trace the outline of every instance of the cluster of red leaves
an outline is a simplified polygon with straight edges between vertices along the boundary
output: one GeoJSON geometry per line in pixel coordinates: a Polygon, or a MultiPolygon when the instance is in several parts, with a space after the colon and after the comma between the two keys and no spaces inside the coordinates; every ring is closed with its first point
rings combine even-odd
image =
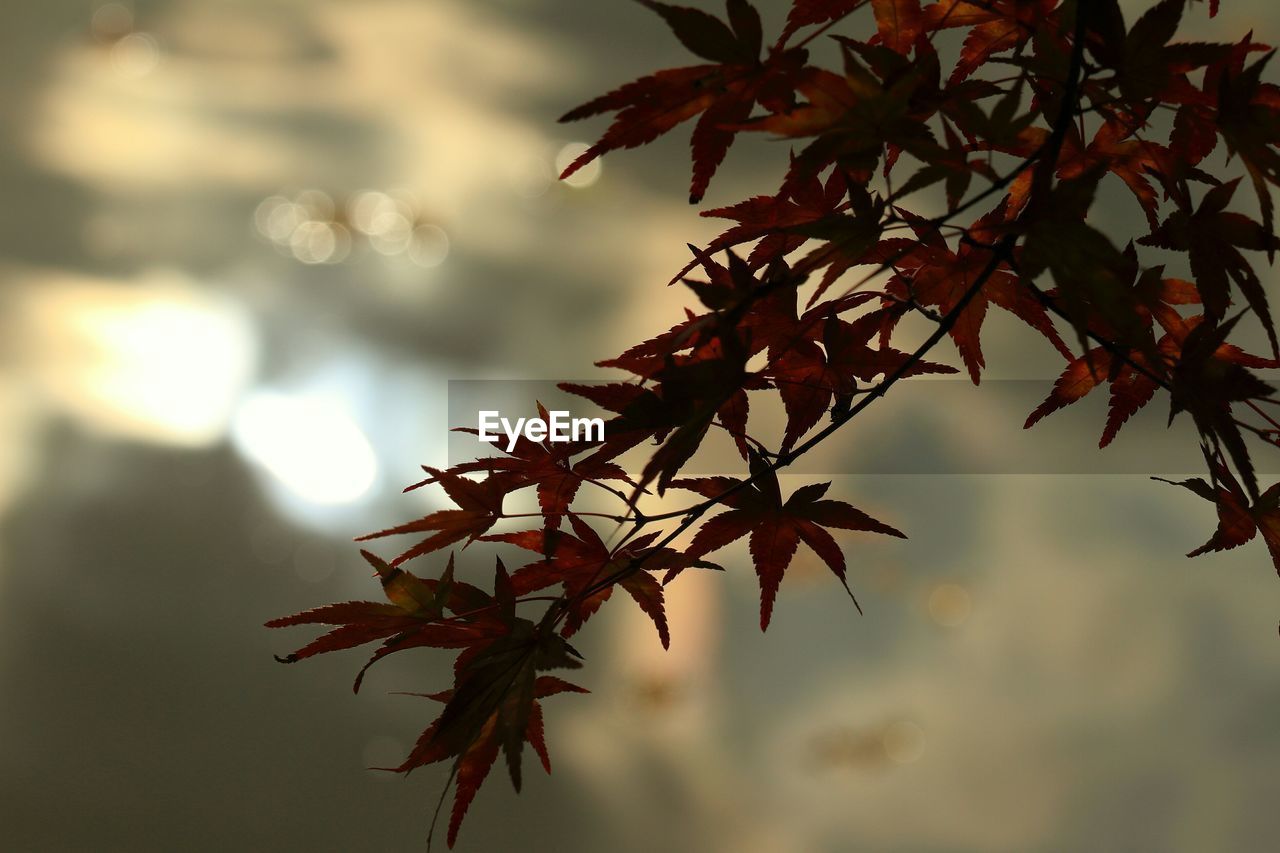
{"type": "Polygon", "coordinates": [[[703,558],[744,537],[761,586],[761,628],[767,627],[781,583],[802,541],[846,585],[846,557],[831,530],[903,535],[846,502],[825,497],[829,484],[803,485],[784,499],[776,474],[909,376],[958,371],[924,356],[948,338],[975,385],[985,369],[981,338],[991,304],[1018,318],[1067,360],[1062,374],[1026,426],[1107,384],[1111,403],[1101,442],[1106,446],[1130,417],[1163,393],[1172,419],[1185,411],[1200,437],[1210,476],[1179,483],[1217,506],[1220,528],[1199,552],[1234,547],[1261,533],[1280,567],[1280,486],[1259,490],[1248,442],[1276,443],[1273,390],[1252,371],[1280,363],[1268,301],[1249,254],[1276,252],[1270,186],[1280,184],[1280,89],[1261,80],[1271,51],[1247,37],[1232,45],[1175,40],[1188,0],[1161,0],[1129,26],[1116,0],[795,0],[778,41],[766,46],[759,15],[748,0],[727,0],[724,18],[697,9],[643,0],[701,62],[644,76],[566,114],[565,121],[612,113],[612,123],[564,176],[608,152],[647,144],[693,118],[691,202],[700,201],[738,133],[764,133],[797,141],[778,191],[702,213],[732,223],[676,276],[698,300],[678,325],[599,364],[631,375],[625,382],[562,386],[611,412],[603,441],[559,444],[522,439],[509,454],[425,472],[455,506],[365,537],[417,536],[390,564],[366,552],[390,601],[336,603],[268,624],[335,626],[285,660],[381,641],[368,664],[403,649],[424,646],[457,650],[452,689],[430,695],[444,707],[397,771],[448,760],[457,789],[447,840],[452,845],[468,805],[501,751],[517,789],[525,742],[549,769],[539,700],[578,688],[542,671],[581,665],[568,640],[621,587],[654,623],[664,647],[670,643],[663,588],[687,568],[719,568],[703,558]],[[411,575],[404,563],[477,541],[519,547],[535,557],[509,575],[499,559],[492,595],[456,578],[453,554],[436,580],[411,575]],[[1121,245],[1088,220],[1099,186],[1112,176],[1127,190],[1145,227],[1121,245]],[[727,433],[749,468],[746,478],[680,476],[713,428],[727,433]],[[1218,146],[1250,176],[1261,221],[1231,208],[1240,179],[1222,181],[1206,165],[1218,146]],[[534,489],[541,522],[526,530],[496,532],[508,495],[534,489]],[[769,442],[750,430],[751,398],[772,393],[786,414],[782,433],[769,442]],[[1271,352],[1254,356],[1226,340],[1246,316],[1266,333],[1271,352]],[[651,514],[647,501],[671,488],[702,498],[684,509],[651,514]],[[582,511],[584,486],[621,504],[618,514],[582,511]],[[655,448],[633,476],[617,460],[646,443],[655,448]],[[835,69],[812,64],[809,48],[820,42],[839,55],[835,69]],[[932,330],[916,346],[903,346],[911,316],[932,330]],[[859,26],[866,37],[820,37],[841,22],[859,26]],[[597,517],[616,527],[606,539],[591,524],[597,517]],[[1080,344],[1078,357],[1063,339],[1059,325],[1080,344]]]}

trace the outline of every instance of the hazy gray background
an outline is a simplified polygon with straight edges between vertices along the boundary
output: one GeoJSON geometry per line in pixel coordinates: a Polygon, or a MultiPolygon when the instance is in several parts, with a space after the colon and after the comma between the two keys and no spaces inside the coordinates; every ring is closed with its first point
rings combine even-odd
{"type": "MultiPolygon", "coordinates": [[[[271,660],[311,636],[261,629],[263,620],[326,602],[377,596],[349,537],[427,510],[432,496],[398,494],[423,464],[445,462],[447,380],[589,378],[591,363],[678,319],[684,295],[662,288],[693,242],[717,230],[687,207],[686,133],[609,161],[571,187],[552,184],[553,166],[601,128],[554,124],[563,110],[650,69],[687,60],[656,18],[631,2],[400,0],[90,3],[8,3],[0,33],[0,324],[0,849],[19,851],[420,850],[444,771],[424,770],[405,780],[363,769],[397,761],[436,709],[388,691],[437,689],[447,677],[448,655],[427,653],[385,664],[352,696],[359,651],[282,668],[271,660]]],[[[673,649],[664,655],[649,624],[626,602],[605,610],[582,637],[591,697],[558,697],[546,703],[554,776],[529,778],[520,797],[496,771],[474,805],[458,849],[478,851],[800,851],[1265,850],[1275,845],[1280,587],[1262,546],[1191,562],[1181,557],[1212,532],[1212,509],[1189,494],[1135,476],[870,476],[840,479],[834,490],[910,533],[909,542],[849,539],[851,578],[868,615],[860,618],[813,555],[798,556],[766,637],[759,634],[755,582],[742,550],[727,552],[728,576],[683,578],[671,591],[673,649]]],[[[886,402],[879,443],[846,435],[834,452],[886,456],[832,470],[905,470],[932,453],[943,471],[1071,440],[1091,446],[1102,423],[1098,410],[1082,433],[1008,434],[1028,410],[957,385],[944,407],[886,402]]],[[[992,378],[1050,378],[1056,356],[1006,317],[992,313],[986,345],[992,378]]],[[[775,187],[784,144],[759,143],[735,152],[707,201],[722,204],[775,187]]],[[[1258,2],[1227,4],[1216,23],[1194,6],[1195,33],[1280,37],[1276,14],[1258,2]]],[[[1130,199],[1110,213],[1137,228],[1140,214],[1130,199]]]]}

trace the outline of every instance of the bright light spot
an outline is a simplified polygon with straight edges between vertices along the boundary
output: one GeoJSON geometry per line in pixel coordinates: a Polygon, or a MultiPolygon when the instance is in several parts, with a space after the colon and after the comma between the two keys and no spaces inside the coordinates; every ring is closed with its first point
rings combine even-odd
{"type": "Polygon", "coordinates": [[[296,228],[290,239],[290,247],[296,259],[307,264],[318,264],[328,262],[335,254],[337,247],[337,241],[332,229],[328,224],[317,221],[307,221],[296,228]]]}
{"type": "Polygon", "coordinates": [[[290,492],[309,503],[321,505],[346,504],[358,500],[373,486],[377,472],[377,461],[367,438],[340,403],[328,397],[287,395],[271,392],[256,392],[245,399],[236,413],[232,427],[232,437],[239,450],[270,473],[290,492]]]}
{"type": "Polygon", "coordinates": [[[44,390],[55,404],[98,429],[144,440],[193,446],[216,442],[225,432],[236,399],[253,374],[257,348],[249,318],[238,305],[196,288],[170,284],[49,284],[31,290],[24,305],[24,328],[32,336],[30,356],[44,390]]]}
{"type": "Polygon", "coordinates": [[[401,213],[393,211],[385,211],[376,215],[370,223],[369,235],[370,243],[377,252],[387,255],[402,254],[408,247],[413,236],[413,226],[409,219],[401,213]]]}
{"type": "Polygon", "coordinates": [[[944,583],[934,587],[929,596],[927,606],[930,617],[941,626],[953,628],[963,625],[970,615],[972,608],[972,600],[968,591],[958,584],[944,583]]]}
{"type": "Polygon", "coordinates": [[[380,214],[387,212],[397,212],[396,201],[383,192],[372,190],[366,190],[358,193],[349,201],[347,208],[348,216],[355,229],[366,234],[373,232],[373,220],[380,214]]]}
{"type": "MultiPolygon", "coordinates": [[[[586,188],[595,184],[601,176],[603,169],[602,157],[597,157],[562,182],[574,188],[586,188]]],[[[581,142],[571,142],[562,147],[555,157],[555,171],[558,176],[577,159],[588,150],[590,146],[581,142]]]]}
{"type": "Polygon", "coordinates": [[[409,254],[412,260],[424,267],[434,267],[440,265],[448,257],[450,242],[446,232],[438,226],[431,224],[423,224],[414,229],[409,246],[409,254]]]}
{"type": "Polygon", "coordinates": [[[350,230],[341,224],[331,222],[328,226],[334,241],[334,248],[328,260],[329,263],[340,263],[349,256],[352,248],[352,239],[350,230]]]}
{"type": "Polygon", "coordinates": [[[322,191],[313,189],[300,192],[294,201],[278,194],[264,199],[255,210],[253,218],[256,229],[261,235],[292,254],[295,259],[306,264],[340,263],[351,253],[351,232],[340,223],[333,221],[336,211],[332,198],[322,191]]]}
{"type": "Polygon", "coordinates": [[[160,59],[159,46],[155,38],[146,33],[134,32],[118,40],[110,49],[110,59],[113,69],[122,77],[133,79],[144,77],[155,69],[160,59]]]}
{"type": "Polygon", "coordinates": [[[133,29],[134,23],[133,15],[130,9],[120,3],[112,2],[103,5],[96,10],[92,16],[90,25],[92,32],[95,37],[104,41],[115,41],[125,36],[133,29]]]}
{"type": "Polygon", "coordinates": [[[253,217],[255,228],[261,236],[274,240],[272,222],[277,210],[290,203],[283,196],[273,195],[260,202],[256,208],[253,217]]]}
{"type": "Polygon", "coordinates": [[[285,245],[289,242],[294,231],[305,219],[305,210],[300,206],[282,197],[274,196],[263,201],[255,211],[255,224],[261,234],[279,245],[285,245]]]}
{"type": "Polygon", "coordinates": [[[908,720],[898,720],[886,726],[882,735],[882,741],[886,755],[896,764],[909,764],[919,759],[923,754],[925,743],[924,730],[917,724],[908,720]]]}
{"type": "Polygon", "coordinates": [[[314,189],[308,189],[299,193],[295,199],[296,203],[305,209],[308,219],[325,221],[332,220],[335,213],[335,206],[331,197],[322,190],[314,189]]]}

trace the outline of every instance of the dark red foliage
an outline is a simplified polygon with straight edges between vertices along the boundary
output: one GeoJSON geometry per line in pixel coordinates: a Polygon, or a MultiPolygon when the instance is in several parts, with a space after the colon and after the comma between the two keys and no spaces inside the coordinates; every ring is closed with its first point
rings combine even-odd
{"type": "Polygon", "coordinates": [[[1116,0],[794,0],[779,38],[770,42],[748,0],[726,0],[724,14],[642,0],[698,59],[697,64],[654,72],[570,111],[564,121],[612,115],[599,140],[564,173],[608,152],[644,145],[693,118],[691,201],[699,202],[738,133],[766,133],[795,145],[775,184],[749,199],[701,212],[731,224],[673,277],[691,296],[682,321],[599,365],[627,375],[615,382],[561,386],[610,412],[603,441],[564,444],[521,439],[509,453],[427,472],[419,486],[439,486],[453,506],[366,537],[418,534],[419,539],[389,563],[365,551],[388,602],[345,602],[272,621],[268,626],[323,625],[329,630],[282,661],[378,642],[366,667],[388,655],[415,646],[451,649],[456,655],[452,688],[429,696],[445,705],[397,771],[448,761],[456,791],[447,839],[452,846],[466,809],[501,752],[517,789],[526,742],[549,771],[541,699],[582,689],[543,672],[581,666],[568,640],[621,588],[649,617],[668,646],[667,586],[687,568],[720,568],[702,558],[743,537],[761,586],[761,628],[768,627],[783,577],[803,542],[847,587],[847,558],[832,530],[904,535],[842,500],[826,497],[830,483],[801,485],[783,498],[777,471],[849,424],[899,382],[920,374],[957,372],[934,349],[949,340],[959,365],[976,384],[986,366],[982,343],[996,306],[1030,328],[1066,361],[1062,372],[1026,426],[1107,385],[1111,401],[1099,444],[1109,445],[1130,417],[1159,398],[1196,427],[1209,473],[1176,483],[1216,506],[1218,529],[1193,555],[1235,547],[1261,535],[1280,571],[1280,485],[1260,487],[1250,455],[1280,436],[1275,391],[1254,371],[1280,365],[1280,351],[1265,289],[1253,265],[1276,254],[1271,187],[1280,184],[1280,88],[1263,80],[1272,51],[1251,39],[1215,44],[1177,38],[1218,7],[1160,0],[1129,25],[1116,0]],[[414,576],[404,565],[450,547],[515,547],[534,555],[510,576],[498,559],[492,595],[456,577],[453,552],[435,577],[414,576]],[[745,476],[689,476],[690,460],[720,431],[748,464],[745,476]],[[1102,229],[1091,212],[1112,188],[1136,230],[1102,229]],[[779,434],[762,433],[756,405],[773,398],[786,414],[779,434]],[[505,499],[528,489],[540,512],[513,525],[505,499]],[[1250,355],[1235,342],[1246,325],[1268,337],[1270,353],[1250,355]],[[651,503],[669,489],[696,494],[697,502],[657,512],[651,503]],[[1208,172],[1209,155],[1221,147],[1243,173],[1225,176],[1208,172]],[[1258,211],[1242,210],[1238,184],[1247,174],[1258,211]],[[956,45],[934,49],[938,32],[961,30],[956,45]],[[648,457],[632,471],[623,456],[646,445],[648,457]],[[820,47],[837,61],[814,65],[820,47]]]}
{"type": "Polygon", "coordinates": [[[846,581],[846,563],[841,550],[827,528],[872,532],[905,538],[901,532],[876,520],[845,502],[823,498],[831,483],[813,484],[800,488],[783,501],[775,470],[752,453],[752,479],[745,480],[723,477],[701,478],[676,481],[675,486],[696,492],[729,509],[702,523],[688,548],[688,556],[697,558],[723,547],[750,533],[749,548],[761,586],[761,630],[767,630],[778,588],[801,540],[825,562],[853,598],[846,581]]]}

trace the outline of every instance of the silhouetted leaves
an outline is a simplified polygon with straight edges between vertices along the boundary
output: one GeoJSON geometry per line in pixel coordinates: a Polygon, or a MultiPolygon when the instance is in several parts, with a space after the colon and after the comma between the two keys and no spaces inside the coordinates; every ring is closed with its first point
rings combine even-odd
{"type": "Polygon", "coordinates": [[[832,529],[904,535],[844,501],[826,497],[828,483],[803,485],[783,499],[776,472],[843,427],[905,377],[956,370],[926,357],[948,338],[975,385],[986,367],[983,340],[995,304],[1045,338],[1067,362],[1026,427],[1106,386],[1110,397],[1099,445],[1109,446],[1131,417],[1165,397],[1170,418],[1193,422],[1210,474],[1177,483],[1215,505],[1219,528],[1193,555],[1235,547],[1261,534],[1280,572],[1280,485],[1259,488],[1251,448],[1280,444],[1280,401],[1256,369],[1280,366],[1280,349],[1256,258],[1274,258],[1272,187],[1280,185],[1280,88],[1263,80],[1272,52],[1248,35],[1234,44],[1178,40],[1190,16],[1186,0],[1160,0],[1127,25],[1118,0],[794,0],[778,40],[769,42],[749,0],[727,0],[723,17],[692,7],[640,0],[701,63],[651,73],[566,113],[565,122],[610,113],[612,123],[563,176],[605,153],[647,144],[693,118],[691,199],[699,202],[739,132],[765,133],[786,141],[789,155],[773,188],[702,213],[732,223],[671,279],[689,299],[683,320],[597,364],[626,378],[560,386],[610,412],[603,441],[558,443],[520,438],[508,453],[436,469],[412,488],[439,486],[452,506],[363,538],[416,534],[418,539],[389,563],[365,551],[387,599],[327,605],[267,623],[272,627],[321,624],[328,631],[282,660],[379,643],[354,685],[377,660],[411,647],[447,648],[456,654],[452,688],[430,696],[445,705],[397,771],[448,761],[455,792],[447,839],[453,845],[466,810],[501,753],[518,790],[526,742],[549,771],[540,700],[580,688],[542,672],[580,665],[568,641],[621,587],[652,621],[664,648],[671,642],[665,585],[688,568],[721,568],[703,557],[744,537],[761,590],[761,627],[769,624],[778,590],[803,541],[846,586],[846,557],[832,529]],[[510,575],[498,560],[492,595],[462,579],[452,553],[435,578],[413,575],[404,564],[448,547],[518,546],[535,557],[510,575]],[[725,433],[750,468],[748,478],[688,476],[709,434],[725,433]],[[1139,231],[1097,213],[1100,186],[1114,176],[1144,214],[1139,231]],[[1253,184],[1259,214],[1237,209],[1239,177],[1208,172],[1218,141],[1253,184]],[[1246,326],[1266,332],[1270,356],[1250,355],[1230,338],[1246,326]],[[946,29],[961,29],[956,65],[945,70],[933,41],[946,29]],[[781,405],[784,425],[764,428],[753,397],[781,405]],[[698,497],[675,509],[650,503],[672,487],[698,497]],[[536,494],[538,512],[509,514],[508,496],[536,494]],[[812,65],[808,46],[839,52],[837,68],[812,65]],[[1062,342],[1060,322],[1074,331],[1078,354],[1062,342]],[[602,518],[615,528],[602,536],[587,518],[602,518]],[[594,500],[616,500],[614,512],[598,512],[594,500]]]}
{"type": "Polygon", "coordinates": [[[848,592],[845,558],[827,528],[873,532],[904,538],[904,534],[842,501],[822,498],[831,483],[804,485],[783,502],[775,472],[758,457],[752,456],[753,479],[749,482],[726,477],[699,478],[677,481],[674,485],[714,499],[728,510],[703,522],[689,546],[689,556],[700,557],[748,535],[750,552],[761,587],[761,629],[766,629],[770,620],[777,591],[801,540],[827,564],[848,592]]]}

